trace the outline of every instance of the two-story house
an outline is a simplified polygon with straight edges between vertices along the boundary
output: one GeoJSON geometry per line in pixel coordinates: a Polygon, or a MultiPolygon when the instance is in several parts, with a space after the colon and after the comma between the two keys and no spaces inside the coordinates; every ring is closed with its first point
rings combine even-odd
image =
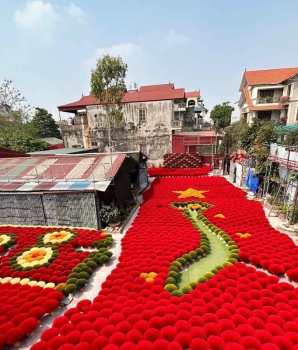
{"type": "MultiPolygon", "coordinates": [[[[122,100],[123,108],[123,121],[112,126],[112,151],[120,151],[139,150],[149,156],[150,160],[162,161],[163,155],[172,151],[172,134],[178,131],[182,131],[185,117],[189,112],[187,104],[188,98],[183,88],[176,89],[172,83],[167,84],[142,86],[138,89],[134,83],[125,93],[122,100]]],[[[74,115],[70,123],[61,123],[61,130],[65,147],[76,147],[95,148],[102,152],[107,151],[108,142],[108,138],[105,106],[95,99],[92,95],[84,96],[78,101],[58,107],[59,112],[66,112],[74,115]]],[[[198,101],[200,95],[199,91],[188,95],[194,99],[195,104],[190,110],[193,116],[198,118],[199,112],[206,112],[206,108],[200,105],[198,101]]]]}
{"type": "Polygon", "coordinates": [[[296,124],[298,121],[298,67],[294,68],[287,68],[251,71],[245,70],[243,76],[239,90],[241,94],[238,104],[240,111],[240,115],[245,118],[248,123],[251,123],[252,119],[256,118],[264,120],[271,120],[277,122],[281,121],[288,124],[296,124]]]}

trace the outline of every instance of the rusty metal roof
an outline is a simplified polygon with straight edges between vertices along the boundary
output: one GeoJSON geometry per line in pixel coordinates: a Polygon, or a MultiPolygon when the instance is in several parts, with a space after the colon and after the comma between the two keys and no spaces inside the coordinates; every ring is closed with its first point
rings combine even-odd
{"type": "Polygon", "coordinates": [[[91,154],[93,155],[59,156],[46,156],[22,158],[10,158],[2,159],[0,163],[0,191],[44,191],[79,190],[94,189],[105,190],[117,173],[126,156],[125,154],[91,154]]]}

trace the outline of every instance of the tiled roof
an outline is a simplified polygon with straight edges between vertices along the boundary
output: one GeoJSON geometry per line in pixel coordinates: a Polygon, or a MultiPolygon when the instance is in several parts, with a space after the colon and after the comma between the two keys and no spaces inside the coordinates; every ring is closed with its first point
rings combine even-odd
{"type": "Polygon", "coordinates": [[[159,91],[170,90],[174,89],[174,84],[172,83],[168,83],[170,84],[162,84],[156,85],[142,86],[140,87],[139,92],[153,92],[159,91]]]}
{"type": "Polygon", "coordinates": [[[293,67],[295,68],[287,68],[275,69],[263,70],[249,71],[245,71],[245,76],[248,83],[248,85],[253,85],[274,84],[279,84],[297,74],[298,74],[298,67],[293,67]]]}
{"type": "MultiPolygon", "coordinates": [[[[150,87],[144,86],[145,89],[140,88],[140,90],[136,92],[126,92],[122,100],[122,103],[142,102],[153,101],[168,100],[179,99],[183,99],[185,95],[185,91],[184,88],[177,89],[171,88],[161,88],[165,85],[174,87],[174,84],[166,84],[162,85],[156,85],[150,86],[152,87],[156,87],[151,90],[147,88],[150,87]]],[[[60,106],[57,108],[61,111],[71,111],[80,109],[84,109],[90,105],[99,104],[99,101],[95,99],[92,95],[87,96],[82,96],[81,99],[75,102],[60,106]]]]}
{"type": "Polygon", "coordinates": [[[243,91],[246,101],[247,104],[249,109],[253,106],[251,99],[250,94],[247,87],[245,87],[244,86],[243,91]]]}
{"type": "Polygon", "coordinates": [[[250,95],[250,94],[247,87],[245,87],[244,86],[243,91],[248,107],[248,109],[251,111],[257,111],[276,110],[281,110],[282,108],[282,107],[279,103],[278,105],[274,104],[266,104],[255,106],[257,105],[253,105],[250,95]]]}
{"type": "Polygon", "coordinates": [[[185,95],[186,98],[196,97],[200,97],[200,91],[196,91],[194,92],[186,92],[185,95]]]}
{"type": "Polygon", "coordinates": [[[126,93],[123,98],[122,101],[124,103],[139,102],[154,101],[165,100],[182,99],[184,98],[185,92],[184,88],[179,89],[165,90],[155,91],[141,92],[141,91],[130,93],[126,93]]]}

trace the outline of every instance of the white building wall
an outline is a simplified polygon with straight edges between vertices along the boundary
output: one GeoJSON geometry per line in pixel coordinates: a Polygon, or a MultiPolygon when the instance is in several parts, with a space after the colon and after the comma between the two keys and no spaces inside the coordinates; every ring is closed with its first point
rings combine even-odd
{"type": "MultiPolygon", "coordinates": [[[[287,124],[295,124],[298,116],[298,81],[296,81],[292,83],[291,96],[290,95],[291,100],[290,104],[289,102],[288,116],[287,124]]],[[[285,96],[287,92],[287,88],[286,87],[284,94],[285,96]]]]}

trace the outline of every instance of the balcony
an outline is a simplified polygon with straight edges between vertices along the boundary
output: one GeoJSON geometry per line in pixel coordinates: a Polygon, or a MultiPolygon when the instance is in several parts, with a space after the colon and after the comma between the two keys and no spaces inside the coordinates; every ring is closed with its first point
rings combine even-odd
{"type": "Polygon", "coordinates": [[[282,96],[280,99],[280,103],[285,104],[289,103],[290,101],[290,96],[282,96]]]}
{"type": "Polygon", "coordinates": [[[289,147],[275,144],[271,144],[270,147],[270,154],[268,158],[271,161],[276,162],[285,167],[286,167],[291,170],[298,172],[298,146],[289,147]]]}
{"type": "Polygon", "coordinates": [[[181,128],[182,126],[182,121],[176,120],[177,121],[172,121],[172,128],[181,128]]]}
{"type": "Polygon", "coordinates": [[[279,103],[280,101],[280,97],[274,97],[268,96],[266,97],[261,97],[257,98],[257,104],[264,104],[279,103]]]}

